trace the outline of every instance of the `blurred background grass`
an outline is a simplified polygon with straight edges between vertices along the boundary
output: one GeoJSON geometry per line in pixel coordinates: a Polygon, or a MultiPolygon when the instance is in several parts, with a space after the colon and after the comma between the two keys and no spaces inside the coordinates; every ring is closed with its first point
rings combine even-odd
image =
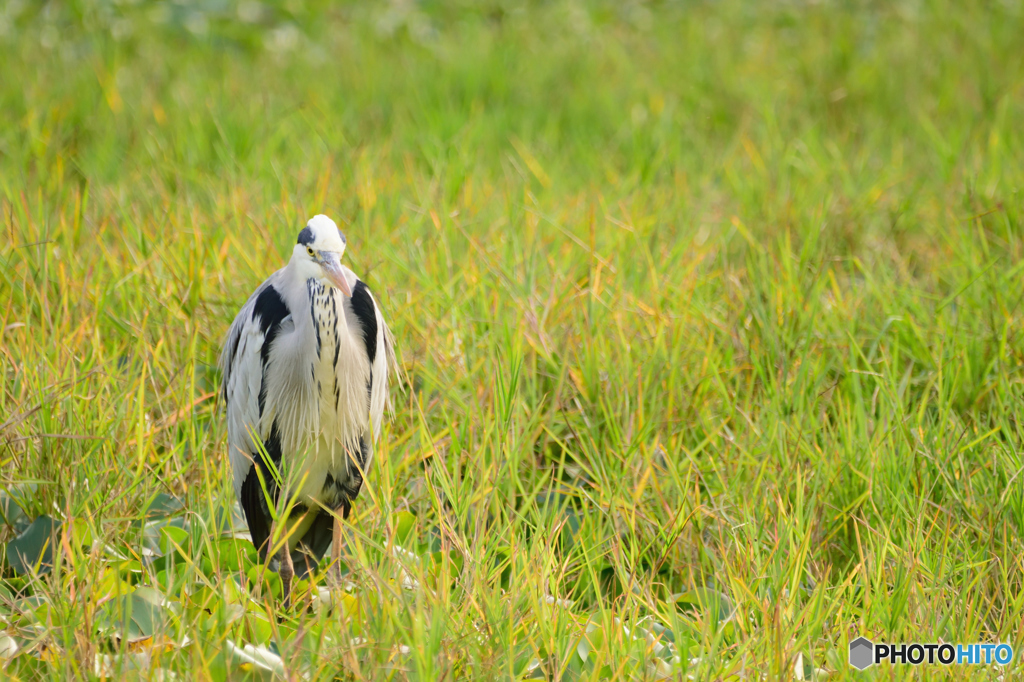
{"type": "MultiPolygon", "coordinates": [[[[10,675],[218,678],[246,675],[416,679],[549,677],[847,678],[846,643],[861,633],[878,641],[1021,641],[1024,483],[1021,478],[1021,188],[1024,183],[1024,6],[1019,2],[458,2],[78,2],[0,6],[0,364],[3,541],[30,543],[44,516],[60,526],[41,578],[7,547],[0,646],[10,675]],[[384,302],[409,377],[354,519],[348,592],[330,608],[279,616],[245,549],[220,522],[231,498],[214,364],[229,322],[250,291],[283,262],[300,226],[320,211],[335,217],[349,238],[348,261],[384,302]]],[[[957,668],[954,676],[988,676],[988,669],[957,668]]]]}

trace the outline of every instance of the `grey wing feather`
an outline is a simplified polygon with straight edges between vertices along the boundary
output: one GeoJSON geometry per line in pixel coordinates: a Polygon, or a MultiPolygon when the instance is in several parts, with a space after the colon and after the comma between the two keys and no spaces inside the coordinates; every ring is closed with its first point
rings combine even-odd
{"type": "Polygon", "coordinates": [[[262,385],[262,373],[261,352],[266,338],[257,321],[253,321],[253,312],[257,298],[277,277],[278,273],[273,274],[257,288],[242,307],[232,324],[220,360],[222,375],[222,396],[226,405],[228,429],[229,460],[232,466],[234,489],[237,497],[252,463],[253,457],[259,450],[252,437],[261,436],[258,432],[260,420],[259,397],[262,385]]]}
{"type": "Polygon", "coordinates": [[[374,380],[371,387],[370,404],[370,413],[374,442],[379,436],[385,411],[392,412],[392,406],[390,398],[390,373],[394,373],[395,379],[399,379],[399,368],[394,349],[394,339],[384,319],[380,308],[371,292],[377,324],[377,333],[376,346],[377,350],[371,370],[374,380]]]}

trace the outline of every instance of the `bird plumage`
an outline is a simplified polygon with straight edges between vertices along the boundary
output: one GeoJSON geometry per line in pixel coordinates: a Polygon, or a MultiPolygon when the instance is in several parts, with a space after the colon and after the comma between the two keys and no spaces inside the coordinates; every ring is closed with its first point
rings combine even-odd
{"type": "Polygon", "coordinates": [[[363,475],[372,462],[373,450],[388,405],[389,369],[396,367],[392,338],[376,301],[366,284],[338,261],[346,243],[331,220],[317,215],[300,234],[289,264],[266,279],[247,300],[231,326],[221,358],[223,397],[227,407],[229,455],[236,494],[247,519],[253,543],[265,554],[273,522],[265,489],[274,504],[280,493],[273,470],[278,469],[285,488],[297,500],[288,523],[303,519],[288,538],[296,575],[302,576],[318,563],[332,541],[333,510],[346,516],[361,487],[363,475]],[[318,276],[317,261],[326,253],[337,257],[323,264],[336,279],[318,276]],[[323,254],[315,248],[326,243],[323,254]]]}

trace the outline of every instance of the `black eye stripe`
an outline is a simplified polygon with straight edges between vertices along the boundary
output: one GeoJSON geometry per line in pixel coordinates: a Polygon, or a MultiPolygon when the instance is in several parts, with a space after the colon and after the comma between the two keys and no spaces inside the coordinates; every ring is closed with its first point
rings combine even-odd
{"type": "MultiPolygon", "coordinates": [[[[315,235],[312,229],[308,226],[305,226],[300,232],[296,243],[309,247],[315,242],[315,235]]],[[[347,239],[344,233],[343,234],[339,229],[337,233],[343,245],[347,243],[347,239]]]]}

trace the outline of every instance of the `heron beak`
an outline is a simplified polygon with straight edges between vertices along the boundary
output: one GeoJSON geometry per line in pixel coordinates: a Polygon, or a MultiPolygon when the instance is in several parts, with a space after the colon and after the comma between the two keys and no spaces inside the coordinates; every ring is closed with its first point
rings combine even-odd
{"type": "Polygon", "coordinates": [[[331,253],[322,253],[322,259],[321,266],[327,278],[335,287],[339,289],[348,297],[352,297],[352,292],[337,254],[331,253]]]}

